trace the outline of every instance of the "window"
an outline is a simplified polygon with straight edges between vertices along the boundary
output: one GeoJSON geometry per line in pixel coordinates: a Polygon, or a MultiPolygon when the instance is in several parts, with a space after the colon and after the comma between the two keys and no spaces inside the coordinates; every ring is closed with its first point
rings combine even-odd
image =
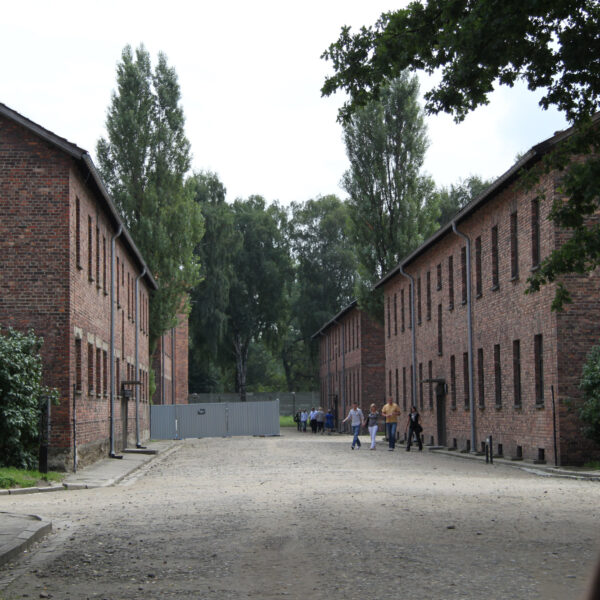
{"type": "Polygon", "coordinates": [[[513,381],[514,403],[515,407],[522,407],[521,384],[521,372],[520,349],[520,340],[513,340],[513,381]]]}
{"type": "Polygon", "coordinates": [[[409,329],[412,329],[413,323],[413,311],[414,307],[413,303],[414,301],[414,295],[413,286],[411,282],[409,285],[408,293],[409,303],[409,329]]]}
{"type": "Polygon", "coordinates": [[[75,341],[75,382],[76,390],[80,392],[82,389],[82,342],[80,338],[76,338],[75,341]]]}
{"type": "Polygon", "coordinates": [[[407,409],[407,394],[406,373],[406,367],[402,368],[403,390],[403,410],[406,411],[407,409]]]}
{"type": "Polygon", "coordinates": [[[128,321],[131,317],[131,286],[130,275],[128,271],[127,276],[127,313],[128,321]]]}
{"type": "Polygon", "coordinates": [[[394,293],[394,335],[397,335],[397,295],[398,294],[394,293]]]}
{"type": "Polygon", "coordinates": [[[100,269],[101,256],[100,253],[100,231],[99,226],[96,226],[96,285],[99,290],[101,288],[100,269]]]}
{"type": "Polygon", "coordinates": [[[120,382],[121,384],[120,369],[120,359],[116,357],[115,364],[115,381],[116,395],[119,396],[121,395],[121,387],[120,382]]]}
{"type": "Polygon", "coordinates": [[[544,389],[543,366],[543,339],[541,334],[539,334],[534,336],[534,351],[535,373],[535,391],[536,405],[544,405],[544,389]]]}
{"type": "Polygon", "coordinates": [[[88,355],[87,357],[88,371],[87,375],[88,379],[88,393],[92,394],[94,390],[94,348],[92,344],[88,343],[88,355]]]}
{"type": "Polygon", "coordinates": [[[484,358],[483,349],[479,348],[477,352],[478,362],[478,393],[479,407],[482,408],[485,406],[485,395],[484,372],[484,358]]]}
{"type": "Polygon", "coordinates": [[[519,275],[518,250],[518,223],[517,212],[515,211],[510,216],[510,233],[511,255],[511,279],[517,279],[519,275]]]}
{"type": "Polygon", "coordinates": [[[92,218],[88,215],[88,278],[90,282],[93,282],[93,233],[92,218]]]}
{"type": "Polygon", "coordinates": [[[433,410],[433,383],[432,381],[433,377],[432,362],[431,359],[428,363],[428,368],[429,390],[429,406],[430,410],[433,410]]]}
{"type": "Polygon", "coordinates": [[[531,203],[531,226],[532,248],[532,268],[534,269],[538,267],[540,262],[540,219],[539,200],[534,198],[531,203]]]}
{"type": "Polygon", "coordinates": [[[462,304],[466,304],[467,300],[467,263],[466,248],[464,245],[461,249],[461,268],[462,290],[462,298],[461,300],[462,304]]]}
{"type": "Polygon", "coordinates": [[[120,272],[120,260],[118,256],[116,259],[116,290],[117,308],[120,308],[120,284],[119,286],[120,280],[119,274],[120,272]]]}
{"type": "Polygon", "coordinates": [[[107,237],[103,236],[103,291],[104,295],[108,295],[107,286],[107,274],[106,251],[106,238],[107,237]]]}
{"type": "Polygon", "coordinates": [[[498,256],[499,258],[498,249],[498,228],[496,224],[491,230],[492,272],[492,290],[496,290],[499,289],[499,267],[498,256]]]}
{"type": "Polygon", "coordinates": [[[451,384],[450,382],[451,400],[451,408],[456,410],[456,370],[455,357],[453,354],[450,358],[450,376],[451,384]]]}
{"type": "Polygon", "coordinates": [[[438,291],[442,289],[442,267],[441,263],[437,265],[437,289],[438,291]]]}
{"type": "Polygon", "coordinates": [[[390,305],[390,298],[388,295],[387,300],[387,337],[390,338],[391,332],[391,326],[390,305]]]}
{"type": "Polygon", "coordinates": [[[449,309],[453,311],[454,305],[454,284],[453,261],[453,256],[449,256],[448,261],[448,283],[449,305],[449,309]]]}
{"type": "Polygon", "coordinates": [[[399,373],[397,367],[395,370],[395,401],[399,406],[399,373]]]}
{"type": "Polygon", "coordinates": [[[103,391],[105,396],[107,395],[108,391],[108,371],[107,366],[108,368],[107,351],[103,349],[103,366],[102,370],[103,376],[103,391]]]}
{"type": "Polygon", "coordinates": [[[426,319],[431,320],[432,303],[431,296],[431,276],[430,271],[427,271],[426,276],[426,319]]]}
{"type": "Polygon", "coordinates": [[[497,408],[500,408],[502,405],[502,387],[501,368],[500,345],[496,344],[494,347],[494,368],[495,390],[495,403],[497,408]]]}
{"type": "Polygon", "coordinates": [[[96,348],[96,392],[98,396],[101,395],[102,389],[102,353],[101,348],[96,348]]]}
{"type": "Polygon", "coordinates": [[[411,363],[410,372],[411,392],[411,406],[416,404],[415,396],[414,381],[413,365],[411,363]]]}
{"type": "Polygon", "coordinates": [[[464,405],[465,409],[470,409],[469,379],[469,355],[466,351],[463,355],[463,370],[464,392],[464,405]]]}
{"type": "Polygon", "coordinates": [[[401,292],[401,331],[404,332],[405,330],[405,304],[404,289],[402,289],[401,292]]]}
{"type": "Polygon", "coordinates": [[[76,265],[78,269],[82,269],[81,262],[81,222],[80,205],[80,201],[78,197],[76,197],[75,204],[75,239],[76,261],[76,265]]]}
{"type": "Polygon", "coordinates": [[[443,334],[442,311],[442,306],[440,303],[438,306],[438,354],[440,357],[443,353],[443,334]]]}
{"type": "Polygon", "coordinates": [[[418,307],[418,324],[421,325],[422,321],[422,308],[421,310],[422,304],[421,284],[421,280],[420,276],[417,280],[417,285],[418,307]]]}
{"type": "Polygon", "coordinates": [[[419,363],[419,406],[422,411],[424,406],[423,401],[423,367],[422,363],[419,363]]]}
{"type": "Polygon", "coordinates": [[[475,241],[475,253],[476,263],[475,267],[476,285],[476,297],[478,298],[482,296],[482,247],[481,238],[482,237],[478,236],[475,241]]]}
{"type": "Polygon", "coordinates": [[[393,371],[389,370],[388,375],[389,383],[388,387],[389,389],[388,394],[391,398],[392,394],[392,372],[393,371]]]}

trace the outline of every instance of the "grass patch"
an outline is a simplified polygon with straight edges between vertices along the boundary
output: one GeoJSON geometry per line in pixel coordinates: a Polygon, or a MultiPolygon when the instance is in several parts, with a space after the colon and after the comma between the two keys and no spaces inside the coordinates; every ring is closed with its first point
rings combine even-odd
{"type": "Polygon", "coordinates": [[[584,468],[595,470],[600,470],[600,461],[591,461],[584,464],[584,468]]]}
{"type": "Polygon", "coordinates": [[[24,488],[35,487],[39,481],[56,482],[60,482],[64,478],[65,474],[56,472],[43,473],[33,470],[27,470],[12,468],[0,468],[0,489],[19,488],[24,488]]]}
{"type": "Polygon", "coordinates": [[[279,420],[280,418],[280,427],[296,427],[296,424],[293,419],[293,416],[289,415],[290,416],[284,416],[280,415],[279,420]]]}

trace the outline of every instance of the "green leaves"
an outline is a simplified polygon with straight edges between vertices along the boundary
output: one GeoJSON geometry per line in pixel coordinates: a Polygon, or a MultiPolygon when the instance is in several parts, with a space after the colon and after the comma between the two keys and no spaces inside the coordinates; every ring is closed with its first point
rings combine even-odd
{"type": "Polygon", "coordinates": [[[589,353],[583,369],[579,387],[582,390],[585,401],[580,411],[580,418],[585,423],[584,430],[584,434],[590,439],[600,444],[600,346],[596,345],[589,353]]]}
{"type": "Polygon", "coordinates": [[[39,353],[43,340],[35,336],[33,332],[21,333],[9,328],[0,334],[0,465],[28,469],[37,465],[37,456],[39,447],[38,432],[41,405],[48,397],[53,403],[58,403],[58,392],[42,385],[42,361],[39,353]]]}

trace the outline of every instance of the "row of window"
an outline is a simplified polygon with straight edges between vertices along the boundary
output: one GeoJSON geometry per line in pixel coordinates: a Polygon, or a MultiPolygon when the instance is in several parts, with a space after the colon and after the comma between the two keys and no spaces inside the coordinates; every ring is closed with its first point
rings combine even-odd
{"type": "MultiPolygon", "coordinates": [[[[358,369],[347,370],[344,377],[344,385],[346,404],[348,407],[354,402],[360,403],[360,374],[358,369]]],[[[327,379],[321,379],[321,404],[324,406],[330,406],[331,403],[328,397],[329,392],[327,379]]],[[[332,374],[332,389],[335,393],[337,390],[339,396],[341,374],[338,372],[332,374]]]]}
{"type": "MultiPolygon", "coordinates": [[[[536,269],[540,263],[540,212],[538,200],[531,200],[531,268],[536,269]]],[[[511,280],[517,280],[519,276],[518,214],[516,210],[510,216],[510,242],[511,280]]],[[[498,225],[494,225],[491,229],[490,236],[491,246],[491,290],[496,291],[500,288],[499,273],[499,266],[498,225]]],[[[475,240],[475,284],[476,298],[482,297],[483,293],[482,258],[482,239],[479,235],[475,240]]],[[[408,316],[408,329],[412,328],[412,315],[410,310],[406,311],[407,306],[410,306],[410,296],[413,286],[409,284],[406,300],[404,288],[400,290],[400,319],[401,333],[406,330],[408,316]]],[[[453,311],[455,299],[454,274],[454,256],[450,255],[447,260],[448,300],[448,309],[453,311]]],[[[467,304],[467,260],[466,247],[462,246],[460,250],[461,259],[462,303],[467,304]]],[[[432,293],[431,272],[427,270],[425,278],[426,295],[425,310],[425,318],[430,321],[432,317],[432,293]]],[[[422,322],[422,293],[421,276],[416,278],[416,319],[419,326],[422,322]]],[[[391,337],[392,327],[392,297],[387,296],[387,338],[391,337]]],[[[397,293],[393,294],[393,325],[394,335],[398,334],[398,300],[397,293]]],[[[436,266],[437,277],[436,290],[442,290],[442,262],[436,266]]]]}
{"type": "Polygon", "coordinates": [[[342,324],[331,331],[322,339],[321,351],[320,355],[322,364],[327,363],[327,358],[331,361],[334,357],[349,353],[360,346],[360,313],[356,312],[352,315],[342,324]]]}
{"type": "MultiPolygon", "coordinates": [[[[405,411],[408,407],[408,402],[415,403],[415,391],[413,387],[413,366],[407,367],[402,367],[402,385],[400,389],[399,370],[395,369],[394,378],[391,368],[388,372],[388,390],[389,396],[393,396],[393,377],[395,382],[395,397],[396,403],[400,404],[400,391],[402,395],[402,406],[405,411]],[[410,397],[406,387],[410,385],[410,397]]],[[[534,336],[533,343],[534,374],[535,386],[535,404],[539,407],[544,406],[544,376],[543,353],[543,336],[539,334],[534,336]]],[[[521,340],[517,339],[512,342],[512,397],[514,408],[522,408],[522,373],[521,340]]],[[[484,356],[484,348],[477,348],[474,380],[476,377],[476,399],[480,408],[484,408],[489,400],[486,396],[484,356]]],[[[495,344],[493,348],[494,380],[494,406],[499,409],[503,406],[502,366],[500,344],[495,344]]],[[[457,409],[457,374],[456,355],[451,355],[450,360],[450,382],[449,389],[451,408],[457,409]]],[[[469,372],[469,355],[466,351],[462,357],[464,409],[468,409],[470,405],[469,372]]],[[[420,409],[424,410],[424,380],[423,363],[418,364],[418,402],[420,409]]],[[[427,366],[428,392],[428,407],[433,410],[433,395],[434,385],[431,381],[433,377],[433,363],[430,359],[427,366]]]]}
{"type": "MultiPolygon", "coordinates": [[[[107,238],[97,222],[95,226],[93,217],[88,214],[87,249],[87,264],[88,280],[90,284],[96,284],[96,288],[103,291],[105,296],[109,294],[107,275],[109,264],[107,260],[107,238]]],[[[135,276],[125,266],[125,261],[116,256],[115,288],[117,308],[125,310],[126,305],[127,319],[132,322],[135,320],[135,276]],[[122,307],[121,300],[127,304],[122,307]]],[[[149,328],[149,308],[147,295],[140,289],[139,294],[139,327],[141,332],[147,335],[149,328]]],[[[81,213],[80,200],[76,197],[76,230],[75,234],[76,264],[78,269],[83,270],[81,251],[81,213]]]]}
{"type": "MultiPolygon", "coordinates": [[[[108,379],[110,375],[107,350],[95,346],[91,343],[87,343],[87,395],[108,396],[110,389],[108,379]]],[[[135,366],[130,362],[115,358],[115,388],[117,396],[121,396],[121,381],[131,381],[135,379],[135,366]]],[[[75,387],[78,392],[83,392],[83,367],[84,361],[82,340],[78,337],[75,341],[75,387]]],[[[148,402],[148,372],[140,367],[139,378],[141,382],[140,391],[140,400],[148,402]]]]}

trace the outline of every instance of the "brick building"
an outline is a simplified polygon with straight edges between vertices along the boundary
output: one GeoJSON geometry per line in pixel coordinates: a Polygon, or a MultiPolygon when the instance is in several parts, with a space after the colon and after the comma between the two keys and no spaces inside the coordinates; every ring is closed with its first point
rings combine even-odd
{"type": "Polygon", "coordinates": [[[414,403],[422,416],[425,442],[467,450],[480,450],[485,439],[492,434],[494,453],[507,457],[554,462],[555,452],[559,464],[576,464],[599,454],[599,448],[581,436],[577,410],[581,403],[578,381],[586,354],[600,338],[599,274],[565,278],[574,300],[562,313],[553,313],[550,308],[556,287],[549,285],[533,295],[525,295],[528,276],[539,267],[541,260],[561,243],[564,235],[547,217],[554,200],[560,200],[560,173],[545,174],[532,191],[522,185],[522,177],[570,133],[561,132],[532,149],[492,185],[378,283],[384,289],[386,389],[398,399],[404,417],[414,403]],[[541,186],[545,201],[537,200],[541,186]]]}
{"type": "Polygon", "coordinates": [[[320,401],[323,408],[332,408],[338,424],[347,414],[353,402],[357,402],[363,411],[367,411],[372,402],[382,407],[385,401],[384,370],[385,366],[383,328],[357,307],[355,300],[335,316],[311,337],[319,340],[320,360],[320,401]]]}
{"type": "Polygon", "coordinates": [[[188,404],[188,314],[179,314],[178,319],[178,325],[167,332],[160,338],[153,356],[153,365],[156,381],[156,390],[152,400],[153,404],[188,404]]]}
{"type": "Polygon", "coordinates": [[[149,434],[149,295],[156,284],[106,191],[88,153],[84,150],[0,104],[0,328],[12,327],[21,330],[31,329],[44,338],[42,352],[45,385],[59,389],[60,405],[52,407],[48,466],[57,469],[70,469],[74,461],[74,421],[76,425],[77,460],[83,464],[147,438],[149,434]],[[133,394],[122,393],[122,381],[141,381],[141,386],[126,384],[133,394]]]}

